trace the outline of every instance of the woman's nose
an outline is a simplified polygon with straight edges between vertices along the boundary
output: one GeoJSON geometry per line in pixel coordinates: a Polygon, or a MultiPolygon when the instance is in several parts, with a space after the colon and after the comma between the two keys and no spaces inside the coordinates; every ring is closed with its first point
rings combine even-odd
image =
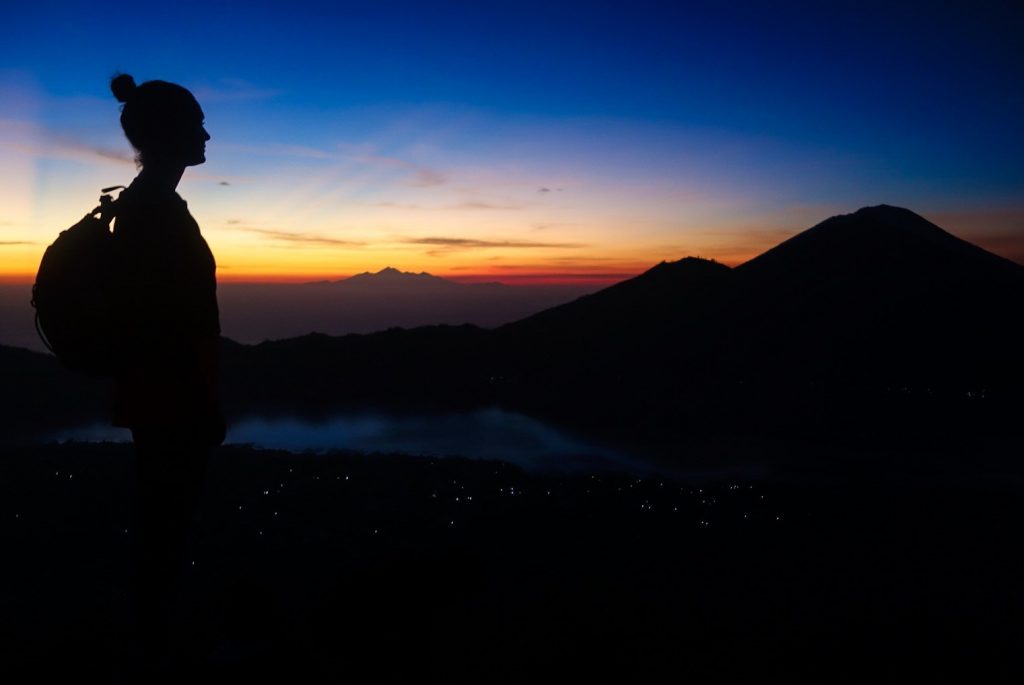
{"type": "Polygon", "coordinates": [[[211,139],[210,135],[205,128],[203,128],[204,140],[206,140],[207,141],[211,139]]]}

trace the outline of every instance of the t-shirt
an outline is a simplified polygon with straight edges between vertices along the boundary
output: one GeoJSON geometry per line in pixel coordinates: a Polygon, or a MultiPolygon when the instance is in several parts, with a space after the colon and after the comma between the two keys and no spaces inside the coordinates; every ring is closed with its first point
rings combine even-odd
{"type": "Polygon", "coordinates": [[[217,355],[220,331],[214,257],[182,198],[174,191],[159,191],[143,186],[137,179],[119,196],[113,234],[113,274],[116,319],[114,425],[135,428],[141,426],[159,427],[202,426],[221,419],[217,398],[217,355]]]}

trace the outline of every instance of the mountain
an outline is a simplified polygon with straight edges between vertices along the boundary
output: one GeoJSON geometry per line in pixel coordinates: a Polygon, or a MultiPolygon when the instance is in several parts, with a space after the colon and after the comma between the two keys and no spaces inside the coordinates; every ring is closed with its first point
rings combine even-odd
{"type": "Polygon", "coordinates": [[[663,262],[636,277],[495,330],[494,376],[503,379],[511,395],[535,411],[562,413],[571,407],[582,407],[591,403],[566,402],[560,393],[536,392],[535,388],[556,385],[569,388],[590,399],[634,393],[633,382],[664,375],[668,359],[674,366],[702,353],[710,320],[714,318],[720,296],[728,287],[733,270],[715,261],[690,257],[674,262],[663,262]]]}
{"type": "Polygon", "coordinates": [[[596,335],[606,332],[678,319],[704,307],[708,298],[728,276],[731,270],[717,261],[688,257],[675,262],[663,262],[636,277],[619,283],[597,292],[507,325],[502,329],[505,335],[596,335]]]}
{"type": "Polygon", "coordinates": [[[389,266],[375,273],[364,272],[345,279],[331,282],[332,284],[349,288],[357,287],[390,289],[399,288],[440,288],[503,289],[508,287],[496,282],[465,285],[424,272],[416,273],[404,272],[389,266]]]}
{"type": "MultiPolygon", "coordinates": [[[[343,388],[347,401],[388,403],[390,393],[402,404],[494,403],[581,426],[672,441],[696,433],[752,431],[763,434],[859,433],[920,434],[936,430],[981,430],[974,421],[1009,416],[1024,398],[1024,330],[1018,308],[1024,297],[1024,268],[954,237],[909,210],[883,205],[828,219],[736,268],[697,258],[662,263],[632,279],[490,331],[467,327],[438,327],[338,339],[294,340],[250,350],[248,370],[294,368],[293,386],[303,377],[323,388],[343,388]],[[287,360],[303,358],[303,371],[287,360]]],[[[305,403],[317,404],[316,394],[302,389],[305,403]]]]}
{"type": "MultiPolygon", "coordinates": [[[[880,375],[883,366],[891,377],[915,384],[941,378],[950,381],[958,374],[976,374],[983,363],[1008,364],[1018,355],[1006,343],[1021,336],[1020,318],[1014,315],[1024,288],[1024,268],[956,237],[906,209],[882,205],[831,218],[790,239],[735,269],[737,297],[729,303],[735,328],[765,340],[772,355],[792,356],[793,345],[802,344],[801,363],[833,366],[833,373],[842,368],[850,380],[880,375]]],[[[763,357],[737,341],[735,356],[763,366],[763,357]]]]}
{"type": "Polygon", "coordinates": [[[902,274],[913,276],[944,269],[984,271],[1013,277],[1020,272],[1020,265],[986,251],[947,232],[908,209],[884,205],[861,208],[852,214],[834,216],[791,238],[738,267],[738,271],[770,275],[775,278],[821,279],[829,271],[829,278],[834,278],[838,269],[844,274],[861,271],[866,267],[877,268],[879,275],[898,276],[902,274]]]}
{"type": "MultiPolygon", "coordinates": [[[[637,277],[490,330],[470,325],[438,325],[338,337],[316,334],[250,346],[224,341],[226,407],[236,415],[264,411],[329,413],[339,406],[460,408],[497,405],[584,428],[667,445],[682,445],[693,437],[744,434],[809,438],[822,435],[880,442],[974,440],[993,435],[1015,435],[1024,403],[1024,324],[1024,268],[959,239],[908,210],[881,205],[826,220],[735,268],[696,258],[660,263],[637,277]]],[[[38,397],[63,396],[53,369],[39,369],[39,375],[23,378],[8,395],[10,405],[29,386],[38,397]]],[[[39,359],[5,361],[10,350],[0,350],[0,367],[43,364],[39,359]]],[[[426,275],[385,272],[365,279],[418,279],[426,275]]],[[[344,284],[322,284],[315,292],[342,291],[344,284]]],[[[426,301],[394,296],[405,304],[426,301]]],[[[323,308],[331,299],[310,299],[323,308]]]]}
{"type": "Polygon", "coordinates": [[[498,326],[562,303],[594,290],[594,286],[508,286],[498,283],[463,284],[426,273],[408,273],[389,267],[375,273],[364,272],[343,280],[296,284],[247,284],[225,283],[218,287],[222,328],[226,336],[248,343],[302,336],[313,331],[332,335],[365,334],[397,327],[410,328],[432,325],[457,325],[468,324],[489,327],[498,326]]]}
{"type": "MultiPolygon", "coordinates": [[[[827,419],[831,431],[838,416],[846,415],[846,427],[868,418],[877,425],[910,423],[909,403],[918,409],[942,401],[950,413],[920,411],[913,420],[926,423],[966,415],[961,400],[983,396],[1017,402],[1024,384],[1024,324],[1018,310],[1024,298],[1024,268],[947,233],[909,210],[883,205],[828,219],[732,270],[689,259],[659,266],[634,280],[503,329],[514,331],[535,325],[549,333],[531,357],[508,365],[513,388],[532,388],[541,385],[584,388],[571,402],[530,400],[531,390],[516,395],[538,409],[588,422],[675,425],[683,433],[695,424],[732,430],[738,425],[760,425],[766,430],[801,430],[827,419]],[[572,349],[558,351],[553,339],[573,339],[572,349]],[[610,408],[607,397],[629,397],[610,408]]],[[[532,350],[520,340],[517,348],[532,350]]]]}
{"type": "Polygon", "coordinates": [[[1004,291],[1019,286],[1023,267],[955,237],[907,209],[882,205],[862,209],[852,214],[833,217],[801,233],[736,268],[737,278],[751,298],[748,305],[758,316],[786,317],[788,312],[798,312],[801,318],[816,317],[833,318],[829,312],[848,318],[855,313],[860,325],[889,311],[920,319],[913,309],[938,305],[944,308],[970,302],[960,315],[969,316],[976,307],[988,308],[994,303],[1005,306],[1004,291]]]}

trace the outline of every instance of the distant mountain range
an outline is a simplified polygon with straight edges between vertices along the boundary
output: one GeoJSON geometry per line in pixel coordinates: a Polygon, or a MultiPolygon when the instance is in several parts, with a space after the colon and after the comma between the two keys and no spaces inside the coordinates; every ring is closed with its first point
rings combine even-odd
{"type": "MultiPolygon", "coordinates": [[[[695,435],[738,434],[919,439],[923,436],[976,436],[1015,430],[1024,404],[1024,341],[1024,268],[953,236],[908,210],[883,205],[828,219],[735,268],[693,257],[659,264],[639,276],[491,330],[470,326],[433,326],[340,337],[315,334],[251,346],[224,341],[224,364],[228,406],[236,414],[268,411],[326,413],[339,406],[466,407],[495,404],[591,429],[671,444],[695,435]]],[[[382,279],[433,279],[428,275],[387,271],[353,277],[368,286],[382,279]]],[[[352,279],[319,287],[342,288],[352,279]]]]}
{"type": "Polygon", "coordinates": [[[374,332],[396,327],[409,328],[441,324],[496,327],[594,291],[596,286],[508,286],[498,283],[463,284],[426,273],[408,273],[389,267],[375,273],[366,272],[339,281],[323,281],[301,284],[221,284],[218,289],[223,335],[239,341],[249,343],[294,337],[314,331],[330,335],[374,332]]]}
{"type": "Polygon", "coordinates": [[[424,272],[416,273],[404,272],[389,266],[377,272],[364,272],[345,279],[333,281],[318,281],[307,285],[319,285],[332,284],[348,288],[357,287],[390,289],[397,288],[440,288],[501,289],[508,289],[504,284],[496,282],[462,284],[424,272]]]}

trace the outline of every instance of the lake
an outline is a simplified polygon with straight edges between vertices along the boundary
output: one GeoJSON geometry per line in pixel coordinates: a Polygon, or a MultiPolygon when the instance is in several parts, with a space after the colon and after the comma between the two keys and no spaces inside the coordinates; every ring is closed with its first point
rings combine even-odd
{"type": "MultiPolygon", "coordinates": [[[[641,459],[589,441],[562,429],[521,414],[491,408],[472,411],[406,414],[374,411],[340,413],[322,421],[291,417],[251,417],[234,422],[229,426],[227,443],[298,452],[308,451],[325,452],[334,449],[356,450],[361,452],[400,453],[433,457],[457,456],[480,459],[495,459],[514,463],[532,471],[586,471],[603,470],[648,471],[641,459]]],[[[100,423],[57,432],[49,437],[58,441],[131,441],[130,431],[100,423]]]]}

